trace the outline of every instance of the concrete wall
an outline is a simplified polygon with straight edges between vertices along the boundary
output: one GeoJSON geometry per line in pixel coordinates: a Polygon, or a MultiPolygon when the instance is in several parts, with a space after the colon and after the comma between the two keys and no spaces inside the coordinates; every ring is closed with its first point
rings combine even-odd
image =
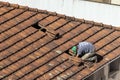
{"type": "Polygon", "coordinates": [[[110,3],[110,0],[87,0],[90,1],[95,1],[99,2],[110,3]]]}
{"type": "Polygon", "coordinates": [[[111,3],[115,4],[119,4],[120,6],[120,0],[111,0],[111,3]]]}
{"type": "Polygon", "coordinates": [[[108,77],[110,78],[107,80],[120,80],[120,58],[114,61],[115,62],[110,63],[109,68],[111,64],[111,66],[112,72],[108,74],[110,75],[108,77]]]}
{"type": "Polygon", "coordinates": [[[55,12],[54,11],[59,13],[64,14],[71,16],[74,16],[78,18],[83,18],[89,20],[97,21],[98,22],[102,22],[106,24],[110,24],[116,26],[120,26],[120,6],[118,6],[106,4],[97,3],[88,1],[80,0],[0,0],[1,1],[7,1],[13,3],[17,3],[23,5],[32,7],[36,8],[43,9],[51,11],[55,12]]]}
{"type": "Polygon", "coordinates": [[[109,64],[107,64],[101,69],[89,77],[84,80],[120,80],[120,58],[114,61],[109,64]],[[111,66],[110,67],[110,65],[111,65],[111,66]]]}
{"type": "Polygon", "coordinates": [[[104,70],[104,68],[101,69],[94,74],[84,80],[107,80],[104,78],[106,78],[104,70]]]}

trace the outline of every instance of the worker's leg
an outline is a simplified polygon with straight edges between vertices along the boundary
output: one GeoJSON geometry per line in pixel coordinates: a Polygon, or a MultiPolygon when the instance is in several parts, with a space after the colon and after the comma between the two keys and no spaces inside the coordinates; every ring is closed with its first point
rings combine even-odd
{"type": "Polygon", "coordinates": [[[85,60],[90,57],[96,54],[93,52],[91,53],[87,53],[83,56],[80,58],[83,60],[85,60]]]}
{"type": "Polygon", "coordinates": [[[92,56],[94,57],[90,57],[84,60],[88,61],[93,61],[97,62],[97,56],[92,56]]]}

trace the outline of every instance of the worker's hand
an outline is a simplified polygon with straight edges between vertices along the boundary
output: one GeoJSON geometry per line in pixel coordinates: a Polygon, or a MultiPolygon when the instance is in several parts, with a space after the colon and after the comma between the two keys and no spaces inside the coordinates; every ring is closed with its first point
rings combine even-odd
{"type": "Polygon", "coordinates": [[[68,58],[70,59],[68,60],[76,61],[77,62],[81,61],[81,59],[77,57],[72,56],[68,58]]]}
{"type": "Polygon", "coordinates": [[[75,64],[77,66],[78,66],[83,62],[81,58],[72,56],[68,59],[75,64]]]}
{"type": "Polygon", "coordinates": [[[71,49],[70,48],[69,53],[70,55],[75,56],[75,55],[71,49]]]}
{"type": "Polygon", "coordinates": [[[78,57],[74,57],[72,60],[76,62],[82,62],[82,59],[78,57]]]}
{"type": "Polygon", "coordinates": [[[82,59],[77,57],[74,57],[74,63],[76,66],[80,66],[82,62],[82,59]]]}

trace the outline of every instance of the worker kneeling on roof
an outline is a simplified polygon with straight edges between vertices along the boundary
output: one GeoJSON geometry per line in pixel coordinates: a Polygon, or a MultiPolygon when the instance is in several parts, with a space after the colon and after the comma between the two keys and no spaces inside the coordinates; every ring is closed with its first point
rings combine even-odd
{"type": "Polygon", "coordinates": [[[96,56],[94,56],[95,54],[95,48],[93,44],[89,42],[80,42],[77,46],[73,46],[71,50],[74,56],[79,57],[81,57],[82,60],[86,60],[91,61],[96,60],[96,56]]]}

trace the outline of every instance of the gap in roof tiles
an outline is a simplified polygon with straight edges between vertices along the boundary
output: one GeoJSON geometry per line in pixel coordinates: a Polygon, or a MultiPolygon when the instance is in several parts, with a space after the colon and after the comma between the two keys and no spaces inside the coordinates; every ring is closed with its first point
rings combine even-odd
{"type": "Polygon", "coordinates": [[[31,26],[34,27],[36,29],[45,33],[50,37],[54,39],[58,39],[61,38],[61,35],[53,30],[48,30],[50,29],[46,28],[45,27],[40,25],[39,22],[36,23],[31,26]]]}
{"type": "Polygon", "coordinates": [[[32,25],[33,28],[34,26],[34,28],[39,30],[45,33],[47,30],[39,25],[38,22],[32,25]]]}

